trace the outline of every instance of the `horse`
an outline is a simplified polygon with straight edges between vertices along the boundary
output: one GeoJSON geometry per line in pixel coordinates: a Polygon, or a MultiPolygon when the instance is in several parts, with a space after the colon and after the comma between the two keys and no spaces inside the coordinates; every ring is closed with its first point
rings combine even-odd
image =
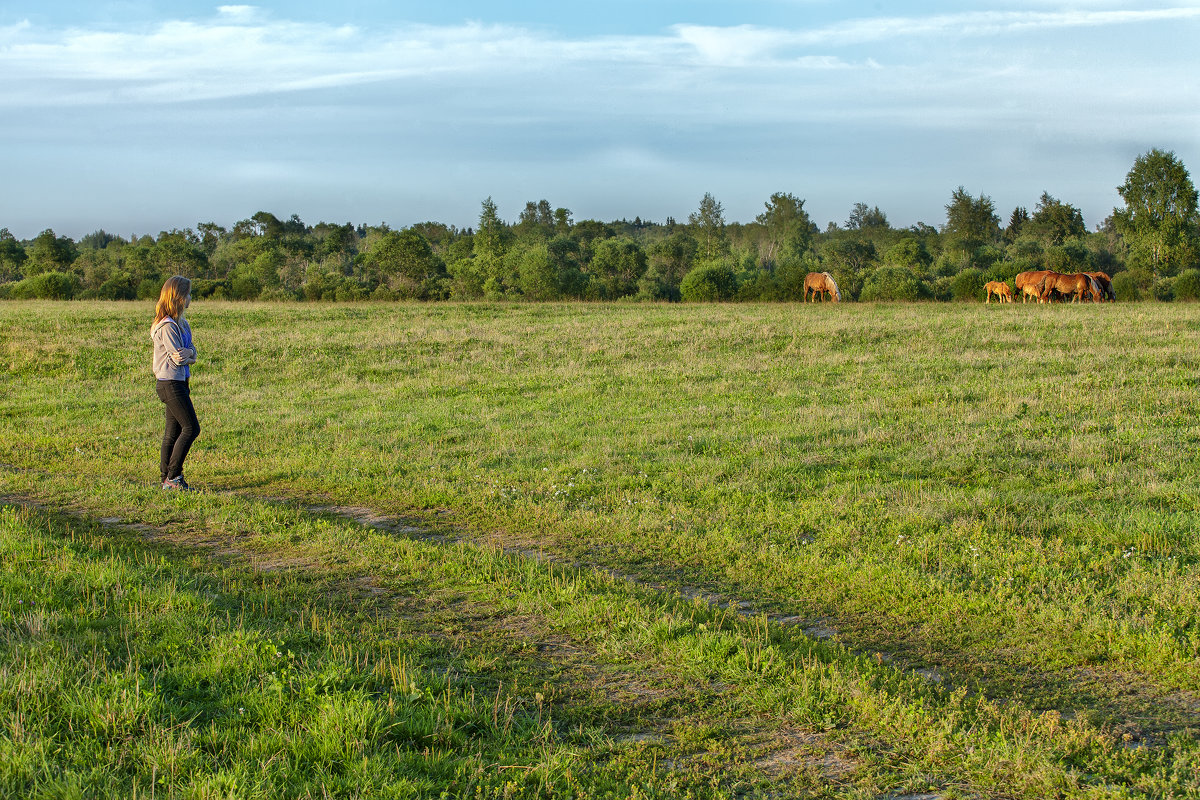
{"type": "Polygon", "coordinates": [[[1090,294],[1094,302],[1100,302],[1101,296],[1101,291],[1095,279],[1085,273],[1062,274],[1053,272],[1044,278],[1040,286],[1040,297],[1043,302],[1048,302],[1052,292],[1056,291],[1064,295],[1068,294],[1072,295],[1072,302],[1077,302],[1082,300],[1085,294],[1090,294]]]}
{"type": "Polygon", "coordinates": [[[1042,270],[1044,271],[1028,271],[1019,273],[1014,280],[1017,292],[1021,294],[1024,304],[1030,295],[1038,298],[1038,302],[1042,302],[1041,298],[1040,285],[1043,281],[1052,271],[1042,270]]]}
{"type": "Polygon", "coordinates": [[[993,281],[985,284],[985,288],[987,292],[987,297],[984,303],[990,303],[990,298],[994,293],[998,298],[998,302],[1002,303],[1006,302],[1011,303],[1013,302],[1012,294],[1007,282],[1001,281],[993,281]]]}
{"type": "Polygon", "coordinates": [[[1100,289],[1103,299],[1114,303],[1116,299],[1112,285],[1112,281],[1111,277],[1102,271],[1084,273],[1095,280],[1100,289]]]}
{"type": "Polygon", "coordinates": [[[841,302],[840,290],[834,278],[827,272],[818,273],[811,272],[806,275],[804,283],[805,300],[809,302],[809,290],[813,292],[813,303],[819,294],[824,300],[824,295],[828,294],[833,302],[841,302]]]}

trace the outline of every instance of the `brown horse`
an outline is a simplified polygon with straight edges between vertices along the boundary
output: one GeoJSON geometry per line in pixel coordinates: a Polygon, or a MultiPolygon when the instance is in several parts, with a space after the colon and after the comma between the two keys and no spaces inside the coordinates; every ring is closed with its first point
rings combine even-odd
{"type": "Polygon", "coordinates": [[[1032,296],[1038,299],[1038,302],[1042,302],[1041,297],[1040,284],[1052,271],[1028,271],[1019,273],[1014,280],[1017,292],[1021,294],[1023,304],[1027,301],[1028,297],[1032,296]]]}
{"type": "Polygon", "coordinates": [[[809,302],[809,290],[813,292],[813,303],[819,294],[824,300],[824,295],[828,294],[833,302],[840,302],[841,294],[837,284],[833,277],[827,272],[818,273],[812,271],[806,275],[804,283],[805,300],[809,302]]]}
{"type": "Polygon", "coordinates": [[[1084,273],[1062,274],[1053,272],[1044,278],[1040,286],[1040,297],[1043,302],[1048,302],[1053,291],[1065,295],[1072,295],[1072,302],[1080,302],[1086,294],[1090,294],[1094,302],[1100,302],[1101,296],[1100,288],[1094,278],[1084,273]]]}
{"type": "Polygon", "coordinates": [[[1001,281],[993,281],[985,284],[985,288],[987,292],[985,303],[990,303],[990,298],[994,293],[998,298],[998,302],[1002,303],[1006,302],[1011,303],[1013,302],[1012,294],[1007,282],[1001,281]]]}
{"type": "Polygon", "coordinates": [[[1102,271],[1084,273],[1095,280],[1100,289],[1103,299],[1112,302],[1116,300],[1111,277],[1102,271]]]}

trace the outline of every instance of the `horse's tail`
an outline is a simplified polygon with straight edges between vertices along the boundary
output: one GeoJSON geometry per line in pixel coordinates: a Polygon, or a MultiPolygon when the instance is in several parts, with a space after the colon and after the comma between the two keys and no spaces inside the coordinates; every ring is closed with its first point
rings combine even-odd
{"type": "Polygon", "coordinates": [[[832,275],[827,272],[823,273],[827,281],[827,284],[832,286],[835,297],[840,302],[842,298],[838,285],[832,275]]]}

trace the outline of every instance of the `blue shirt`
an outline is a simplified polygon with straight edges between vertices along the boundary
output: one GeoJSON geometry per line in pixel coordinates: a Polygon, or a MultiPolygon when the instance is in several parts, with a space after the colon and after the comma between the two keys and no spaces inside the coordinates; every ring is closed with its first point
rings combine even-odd
{"type": "MultiPolygon", "coordinates": [[[[184,348],[193,349],[192,336],[190,325],[181,325],[182,337],[184,348]]],[[[185,380],[190,377],[190,367],[186,365],[183,366],[185,380]]]]}

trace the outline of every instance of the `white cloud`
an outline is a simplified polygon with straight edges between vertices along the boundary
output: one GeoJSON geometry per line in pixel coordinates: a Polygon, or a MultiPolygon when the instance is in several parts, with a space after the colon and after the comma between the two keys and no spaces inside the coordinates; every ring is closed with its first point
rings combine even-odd
{"type": "Polygon", "coordinates": [[[257,7],[249,5],[224,5],[216,7],[219,17],[235,21],[251,21],[259,17],[260,13],[257,7]]]}
{"type": "Polygon", "coordinates": [[[791,30],[744,25],[727,27],[677,25],[664,34],[565,39],[519,27],[476,23],[454,26],[408,25],[379,30],[272,19],[251,5],[226,5],[207,21],[171,21],[140,31],[42,30],[25,23],[0,29],[0,105],[71,105],[115,102],[164,103],[460,75],[464,82],[518,81],[535,72],[553,76],[576,71],[602,83],[615,71],[642,87],[687,85],[696,69],[725,71],[722,82],[741,72],[873,69],[889,61],[877,53],[848,57],[841,48],[936,38],[942,50],[963,39],[1055,29],[1177,22],[1200,19],[1200,8],[1194,5],[1150,10],[985,11],[922,17],[885,17],[851,20],[815,28],[791,30]]]}

